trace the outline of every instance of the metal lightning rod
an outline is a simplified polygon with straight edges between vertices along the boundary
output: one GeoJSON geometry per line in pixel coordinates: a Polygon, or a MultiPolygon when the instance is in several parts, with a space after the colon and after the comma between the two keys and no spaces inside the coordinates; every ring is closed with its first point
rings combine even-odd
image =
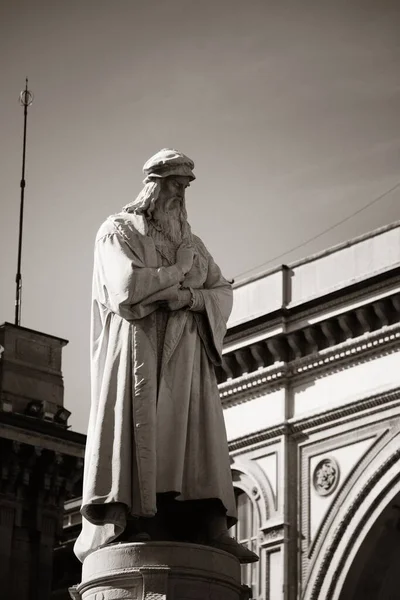
{"type": "Polygon", "coordinates": [[[20,326],[21,318],[22,281],[21,269],[22,247],[23,224],[24,208],[25,176],[26,150],[27,117],[27,110],[33,101],[33,94],[28,89],[28,80],[26,77],[26,85],[24,90],[20,93],[19,100],[20,104],[24,107],[24,121],[23,144],[22,167],[22,174],[20,184],[20,204],[19,227],[18,256],[16,280],[15,319],[15,325],[20,326]]]}

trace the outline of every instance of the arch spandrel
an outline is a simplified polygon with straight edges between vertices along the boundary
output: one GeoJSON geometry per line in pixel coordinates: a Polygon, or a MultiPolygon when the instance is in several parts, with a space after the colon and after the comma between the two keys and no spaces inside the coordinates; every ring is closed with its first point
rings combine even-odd
{"type": "Polygon", "coordinates": [[[307,580],[303,583],[301,596],[302,600],[341,600],[340,594],[345,580],[357,553],[371,528],[381,513],[400,491],[400,434],[398,424],[392,431],[392,436],[383,436],[385,440],[380,446],[374,457],[366,456],[357,469],[358,478],[355,484],[350,480],[347,484],[347,493],[337,498],[335,515],[321,537],[321,541],[309,570],[307,580]]]}
{"type": "Polygon", "coordinates": [[[400,430],[400,421],[396,418],[389,421],[382,420],[363,427],[358,430],[356,436],[353,429],[348,430],[341,434],[307,445],[300,449],[300,459],[301,463],[299,509],[301,541],[301,572],[302,588],[306,587],[315,562],[319,560],[322,545],[331,530],[332,524],[337,520],[337,516],[343,504],[347,502],[347,497],[360,485],[365,471],[370,472],[371,466],[392,439],[400,430]],[[323,495],[319,498],[320,510],[319,514],[315,514],[315,499],[318,495],[315,489],[315,471],[319,463],[326,459],[336,461],[339,471],[337,485],[330,494],[323,495]]]}
{"type": "Polygon", "coordinates": [[[309,519],[307,519],[307,531],[303,531],[307,548],[307,555],[310,560],[315,553],[315,550],[321,537],[323,537],[324,528],[334,512],[338,498],[340,503],[341,496],[346,495],[349,482],[353,480],[358,467],[365,459],[381,435],[374,435],[366,435],[360,440],[355,442],[341,441],[328,451],[324,451],[309,457],[308,485],[309,489],[309,519]]]}

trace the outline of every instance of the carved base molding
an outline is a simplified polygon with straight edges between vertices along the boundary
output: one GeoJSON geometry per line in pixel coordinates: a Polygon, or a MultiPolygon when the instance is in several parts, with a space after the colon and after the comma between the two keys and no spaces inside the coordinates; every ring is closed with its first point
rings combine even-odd
{"type": "Polygon", "coordinates": [[[250,591],[240,583],[240,565],[237,559],[222,551],[199,545],[168,542],[147,542],[141,543],[115,544],[103,548],[89,555],[84,562],[82,573],[82,583],[69,589],[72,600],[113,600],[117,599],[166,600],[185,600],[192,598],[231,600],[248,600],[250,591]]]}

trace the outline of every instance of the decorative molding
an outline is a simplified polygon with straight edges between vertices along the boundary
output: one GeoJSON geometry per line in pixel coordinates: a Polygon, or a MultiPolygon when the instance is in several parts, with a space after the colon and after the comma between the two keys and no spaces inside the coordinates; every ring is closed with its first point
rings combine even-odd
{"type": "MultiPolygon", "coordinates": [[[[288,332],[285,324],[285,332],[241,346],[223,355],[223,364],[217,371],[222,400],[227,397],[243,392],[243,388],[248,391],[256,387],[266,387],[274,383],[272,375],[277,374],[276,363],[280,364],[288,377],[293,378],[310,370],[331,368],[333,363],[351,361],[355,356],[380,352],[380,347],[388,348],[400,342],[400,293],[395,293],[372,301],[368,304],[351,308],[343,312],[312,324],[307,323],[301,328],[288,332]]],[[[264,329],[268,329],[268,323],[264,323],[264,329]]],[[[228,337],[226,344],[231,343],[228,337]]]]}
{"type": "Polygon", "coordinates": [[[83,460],[78,457],[70,456],[51,450],[17,441],[8,440],[3,438],[0,442],[0,494],[5,498],[15,499],[18,503],[31,496],[40,498],[39,502],[44,505],[62,507],[66,496],[74,496],[80,488],[81,480],[83,476],[83,460]]]}
{"type": "Polygon", "coordinates": [[[312,564],[318,555],[317,550],[327,533],[336,513],[349,492],[356,484],[360,475],[366,467],[365,461],[372,461],[387,442],[387,436],[388,428],[386,424],[374,424],[365,427],[358,432],[358,441],[371,439],[371,446],[364,456],[354,466],[348,475],[332,504],[328,508],[323,520],[316,532],[312,540],[310,536],[310,524],[311,520],[310,507],[310,487],[312,480],[310,473],[310,459],[315,456],[322,455],[329,455],[335,449],[349,446],[355,442],[354,431],[348,431],[332,438],[328,438],[300,448],[300,479],[301,483],[300,494],[300,526],[302,534],[302,574],[304,579],[309,571],[312,564]],[[375,436],[375,442],[372,441],[375,436]]]}
{"type": "Polygon", "coordinates": [[[244,436],[228,442],[229,450],[231,452],[259,444],[259,443],[276,438],[277,438],[289,433],[290,431],[286,423],[276,427],[272,427],[255,433],[244,436]]]}
{"type": "MultiPolygon", "coordinates": [[[[251,336],[276,329],[279,325],[287,330],[289,326],[305,320],[309,320],[331,309],[341,309],[346,313],[346,305],[350,304],[355,301],[359,303],[365,301],[366,305],[372,294],[387,292],[384,298],[378,298],[378,302],[393,294],[393,288],[400,284],[399,266],[388,272],[377,274],[379,281],[368,285],[366,281],[355,283],[356,289],[351,291],[342,288],[335,290],[328,295],[317,298],[311,298],[300,305],[290,306],[260,317],[255,321],[250,322],[241,324],[228,330],[225,340],[227,345],[232,343],[241,341],[244,346],[251,336]]],[[[369,302],[374,302],[373,297],[369,302]]]]}
{"type": "Polygon", "coordinates": [[[281,362],[275,365],[260,368],[256,371],[232,378],[218,385],[223,406],[226,407],[244,402],[269,393],[289,383],[293,384],[308,378],[323,374],[331,373],[338,369],[348,368],[366,361],[376,356],[383,356],[400,349],[400,323],[397,323],[377,332],[364,334],[356,338],[338,344],[334,347],[326,349],[288,363],[281,362]]]}
{"type": "Polygon", "coordinates": [[[254,459],[246,459],[242,457],[237,457],[231,465],[234,486],[239,487],[258,505],[260,523],[264,523],[276,514],[276,502],[275,495],[267,475],[254,459]],[[235,480],[235,472],[244,477],[240,481],[235,480]]]}
{"type": "Polygon", "coordinates": [[[283,544],[285,536],[285,530],[283,522],[282,524],[276,524],[268,527],[268,526],[263,527],[260,537],[260,548],[267,549],[273,546],[279,545],[283,544]]]}
{"type": "Polygon", "coordinates": [[[167,566],[150,566],[148,567],[140,567],[139,571],[143,579],[143,600],[162,600],[167,598],[168,590],[169,576],[172,570],[167,566]]]}
{"type": "MultiPolygon", "coordinates": [[[[351,490],[356,488],[362,475],[377,458],[382,451],[400,434],[400,418],[389,423],[376,423],[369,425],[358,431],[358,439],[354,440],[354,429],[332,439],[325,439],[312,446],[307,446],[301,453],[301,490],[300,511],[302,539],[301,545],[302,567],[301,571],[303,582],[307,581],[321,555],[321,546],[327,538],[342,506],[351,490]],[[335,448],[350,445],[356,441],[362,441],[370,438],[372,442],[369,448],[364,455],[354,466],[348,475],[337,495],[328,509],[312,541],[309,536],[310,510],[310,481],[309,466],[311,457],[324,452],[329,453],[335,448]]],[[[375,471],[379,471],[380,467],[375,471]]]]}
{"type": "Polygon", "coordinates": [[[312,480],[313,486],[318,495],[323,496],[329,496],[335,491],[338,486],[340,479],[340,470],[338,462],[332,457],[326,457],[319,461],[319,462],[314,469],[312,480]]]}
{"type": "MultiPolygon", "coordinates": [[[[400,461],[400,449],[397,449],[372,475],[360,491],[349,509],[332,535],[332,540],[319,566],[317,575],[310,594],[310,600],[318,600],[321,588],[330,564],[339,545],[350,523],[362,504],[366,499],[371,491],[391,468],[400,461]]],[[[340,557],[334,573],[330,581],[328,591],[323,600],[332,600],[335,587],[339,576],[342,571],[349,554],[352,545],[350,542],[340,557]]],[[[352,536],[353,541],[358,537],[368,517],[374,509],[374,505],[378,504],[383,499],[387,493],[387,489],[383,489],[376,500],[368,506],[369,509],[367,514],[363,516],[352,536]]],[[[394,481],[392,480],[391,485],[400,480],[400,475],[399,471],[394,481]]]]}
{"type": "Polygon", "coordinates": [[[73,599],[86,598],[97,599],[109,597],[149,600],[164,600],[170,598],[239,598],[242,591],[239,562],[227,553],[209,546],[177,542],[162,541],[154,542],[149,541],[144,543],[127,543],[107,545],[94,552],[86,559],[81,583],[72,587],[73,599]],[[112,590],[108,595],[107,590],[112,590]]]}
{"type": "Polygon", "coordinates": [[[289,370],[287,365],[283,363],[267,367],[260,368],[255,372],[245,374],[238,378],[229,380],[224,383],[219,385],[220,395],[224,408],[239,404],[263,395],[281,387],[285,382],[289,370]]]}
{"type": "Polygon", "coordinates": [[[391,353],[400,348],[400,323],[388,327],[384,330],[372,333],[366,333],[361,336],[337,345],[333,348],[323,350],[317,354],[309,356],[292,363],[288,376],[291,376],[299,380],[301,376],[310,371],[317,372],[324,371],[324,373],[334,371],[339,364],[342,369],[345,367],[351,367],[356,364],[360,364],[373,356],[383,356],[391,353]]]}
{"type": "Polygon", "coordinates": [[[303,417],[293,418],[287,421],[287,426],[289,427],[292,434],[303,432],[311,429],[322,428],[329,425],[333,422],[349,417],[351,421],[360,418],[363,412],[373,409],[378,409],[373,412],[380,412],[386,409],[389,404],[398,406],[400,403],[400,387],[394,389],[382,392],[330,409],[321,409],[321,412],[303,417]]]}
{"type": "Polygon", "coordinates": [[[360,418],[364,412],[376,409],[374,412],[380,412],[386,409],[389,403],[393,409],[393,404],[400,407],[400,387],[395,389],[383,392],[327,410],[322,408],[320,412],[303,417],[298,417],[287,420],[278,425],[267,428],[227,442],[231,453],[245,448],[249,448],[264,442],[287,435],[296,440],[300,443],[306,431],[313,429],[329,427],[334,422],[345,418],[348,420],[355,420],[360,418]]]}

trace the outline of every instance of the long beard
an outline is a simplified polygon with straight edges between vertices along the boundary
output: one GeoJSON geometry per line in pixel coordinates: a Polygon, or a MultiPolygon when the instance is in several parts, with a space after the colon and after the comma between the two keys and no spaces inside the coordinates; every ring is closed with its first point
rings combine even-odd
{"type": "Polygon", "coordinates": [[[167,212],[163,210],[155,210],[152,215],[152,219],[156,227],[160,229],[166,238],[178,246],[184,241],[192,242],[192,235],[190,226],[187,220],[187,214],[186,209],[183,204],[182,206],[175,210],[171,210],[167,212]]]}

